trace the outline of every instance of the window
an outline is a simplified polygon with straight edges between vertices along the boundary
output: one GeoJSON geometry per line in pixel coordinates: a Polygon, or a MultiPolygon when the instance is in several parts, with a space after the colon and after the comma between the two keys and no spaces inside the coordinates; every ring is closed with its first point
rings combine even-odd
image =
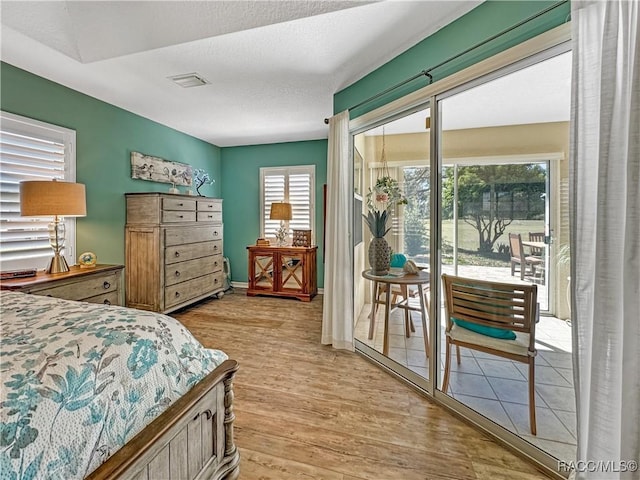
{"type": "Polygon", "coordinates": [[[289,202],[292,206],[292,219],[289,223],[289,229],[312,229],[312,243],[315,243],[314,212],[315,186],[315,166],[280,167],[260,168],[261,182],[261,238],[273,238],[276,230],[280,225],[280,221],[269,219],[271,204],[275,202],[289,202]]]}
{"type": "MultiPolygon", "coordinates": [[[[20,217],[19,182],[26,180],[41,180],[56,179],[75,182],[75,131],[0,111],[0,263],[2,270],[29,268],[44,269],[53,254],[48,235],[48,224],[52,221],[52,217],[20,217]]],[[[65,219],[66,239],[64,252],[69,264],[75,263],[75,218],[65,219]]]]}

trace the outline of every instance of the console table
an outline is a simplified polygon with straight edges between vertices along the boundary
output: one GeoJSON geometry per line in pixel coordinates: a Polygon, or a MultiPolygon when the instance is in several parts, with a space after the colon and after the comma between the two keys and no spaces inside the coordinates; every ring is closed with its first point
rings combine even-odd
{"type": "Polygon", "coordinates": [[[318,247],[268,246],[248,246],[248,281],[249,287],[246,294],[250,296],[261,295],[267,295],[283,297],[293,297],[303,301],[310,301],[317,293],[316,253],[318,247]]]}

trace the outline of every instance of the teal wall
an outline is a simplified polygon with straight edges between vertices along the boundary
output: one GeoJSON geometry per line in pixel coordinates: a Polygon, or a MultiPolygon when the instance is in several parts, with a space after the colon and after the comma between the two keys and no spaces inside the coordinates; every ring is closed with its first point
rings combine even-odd
{"type": "Polygon", "coordinates": [[[260,167],[269,167],[308,165],[315,165],[315,224],[313,228],[318,248],[317,270],[319,287],[323,286],[324,273],[323,268],[323,187],[326,182],[327,139],[309,141],[249,146],[222,148],[222,191],[224,218],[224,252],[230,259],[233,281],[247,282],[248,266],[246,246],[253,245],[259,236],[260,218],[260,167]]]}
{"type": "MultiPolygon", "coordinates": [[[[350,86],[337,93],[334,97],[334,112],[339,112],[351,107],[380,92],[477,44],[556,3],[552,1],[500,1],[487,1],[417,44],[350,86]]],[[[438,69],[433,72],[434,82],[460,70],[566,22],[570,11],[570,4],[567,2],[536,19],[438,69]]],[[[427,85],[428,80],[424,76],[385,96],[350,112],[350,117],[355,118],[369,111],[427,85]]]]}
{"type": "Polygon", "coordinates": [[[77,219],[77,253],[88,250],[96,252],[100,263],[124,263],[125,192],[169,191],[170,184],[131,179],[130,152],[136,151],[166,159],[190,164],[195,168],[205,168],[216,181],[215,185],[203,187],[200,192],[219,197],[221,189],[221,171],[220,148],[180,132],[4,63],[0,63],[0,107],[4,111],[76,130],[76,181],[86,185],[87,199],[87,217],[77,219]]]}

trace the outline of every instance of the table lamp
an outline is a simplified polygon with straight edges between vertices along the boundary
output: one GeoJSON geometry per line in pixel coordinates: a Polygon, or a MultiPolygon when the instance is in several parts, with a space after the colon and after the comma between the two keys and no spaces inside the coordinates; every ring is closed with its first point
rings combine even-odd
{"type": "Polygon", "coordinates": [[[64,247],[65,237],[65,224],[60,217],[74,217],[86,215],[85,185],[76,183],[53,180],[54,181],[25,181],[20,183],[20,212],[22,216],[53,216],[54,220],[48,226],[50,244],[54,251],[54,255],[46,269],[46,273],[60,273],[70,271],[65,258],[60,254],[64,247]]]}
{"type": "Polygon", "coordinates": [[[270,215],[270,220],[280,220],[280,228],[277,229],[275,235],[278,247],[285,245],[288,234],[288,228],[284,222],[292,219],[292,208],[290,203],[282,202],[274,202],[271,204],[270,215]]]}

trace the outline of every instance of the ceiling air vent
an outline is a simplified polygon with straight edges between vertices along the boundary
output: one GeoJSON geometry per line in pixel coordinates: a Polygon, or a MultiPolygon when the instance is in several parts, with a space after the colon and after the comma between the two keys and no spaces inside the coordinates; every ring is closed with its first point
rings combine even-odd
{"type": "Polygon", "coordinates": [[[188,74],[184,74],[168,77],[171,80],[178,85],[184,88],[187,88],[201,86],[211,83],[205,79],[197,73],[190,73],[188,74]]]}

